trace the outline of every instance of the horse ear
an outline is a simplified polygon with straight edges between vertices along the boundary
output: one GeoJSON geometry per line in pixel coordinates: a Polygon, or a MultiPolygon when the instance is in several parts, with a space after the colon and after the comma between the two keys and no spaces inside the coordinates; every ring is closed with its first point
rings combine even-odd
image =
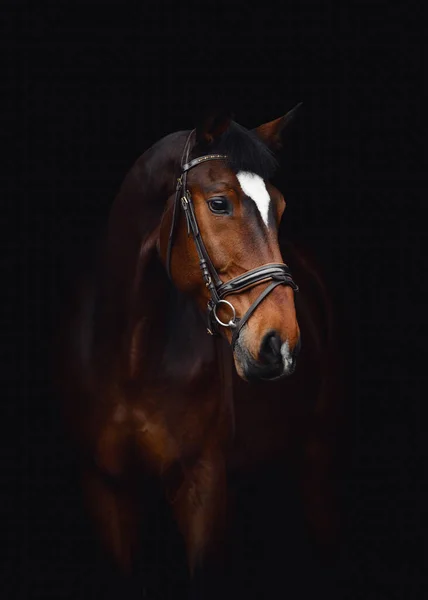
{"type": "Polygon", "coordinates": [[[232,112],[226,108],[217,109],[206,111],[197,121],[195,129],[196,131],[196,143],[209,144],[214,141],[213,140],[217,138],[228,129],[233,118],[232,112]]]}
{"type": "Polygon", "coordinates": [[[282,147],[282,136],[286,127],[293,121],[299,108],[301,107],[302,103],[299,103],[292,109],[283,116],[277,119],[261,125],[253,130],[262,141],[273,151],[279,151],[282,147]]]}

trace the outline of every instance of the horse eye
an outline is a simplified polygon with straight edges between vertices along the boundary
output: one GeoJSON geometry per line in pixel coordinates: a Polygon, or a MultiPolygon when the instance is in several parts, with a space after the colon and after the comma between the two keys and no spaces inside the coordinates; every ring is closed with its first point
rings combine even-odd
{"type": "Polygon", "coordinates": [[[227,199],[223,197],[217,197],[209,200],[208,204],[211,211],[216,214],[230,214],[231,211],[229,203],[227,199]]]}

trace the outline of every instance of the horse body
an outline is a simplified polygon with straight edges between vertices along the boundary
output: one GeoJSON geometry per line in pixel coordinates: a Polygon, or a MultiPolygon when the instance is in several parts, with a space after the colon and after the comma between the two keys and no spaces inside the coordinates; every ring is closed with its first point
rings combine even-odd
{"type": "MultiPolygon", "coordinates": [[[[298,466],[308,518],[322,539],[328,539],[334,531],[334,513],[329,482],[334,431],[339,397],[332,374],[332,316],[325,291],[316,270],[295,246],[282,244],[281,250],[301,288],[296,298],[296,313],[303,342],[299,366],[291,377],[268,382],[245,382],[233,368],[229,339],[208,336],[198,303],[170,283],[159,255],[162,242],[161,221],[171,219],[164,210],[174,195],[177,157],[189,132],[180,132],[167,137],[144,154],[129,173],[113,206],[106,241],[97,275],[89,274],[66,320],[67,332],[62,340],[61,377],[67,422],[80,455],[88,504],[106,546],[124,570],[131,573],[138,549],[139,524],[144,525],[144,494],[150,495],[150,481],[156,481],[161,487],[185,541],[190,574],[220,550],[226,534],[226,516],[228,508],[228,481],[244,473],[253,473],[278,460],[294,469],[298,466]]],[[[178,232],[177,245],[187,244],[185,227],[178,232]]],[[[181,267],[173,260],[173,272],[181,267]]],[[[279,292],[272,301],[282,301],[279,292]]]]}

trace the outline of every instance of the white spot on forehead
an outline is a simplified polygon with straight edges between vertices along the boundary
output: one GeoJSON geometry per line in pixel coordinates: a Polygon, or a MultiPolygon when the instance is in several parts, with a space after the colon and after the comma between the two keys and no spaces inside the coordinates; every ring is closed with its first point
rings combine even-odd
{"type": "Polygon", "coordinates": [[[270,197],[264,181],[260,176],[248,171],[239,171],[237,174],[237,178],[243,191],[256,205],[266,226],[268,225],[268,216],[270,201],[270,197]]]}

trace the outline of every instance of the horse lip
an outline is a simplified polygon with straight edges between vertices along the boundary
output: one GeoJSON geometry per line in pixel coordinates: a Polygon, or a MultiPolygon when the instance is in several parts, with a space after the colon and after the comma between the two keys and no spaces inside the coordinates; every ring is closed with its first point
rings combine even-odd
{"type": "Polygon", "coordinates": [[[278,363],[277,365],[274,365],[274,369],[270,369],[271,373],[272,371],[276,374],[272,376],[263,376],[268,370],[265,365],[261,365],[257,363],[247,363],[245,370],[246,376],[249,381],[273,381],[282,378],[286,373],[282,363],[278,363]]]}
{"type": "Polygon", "coordinates": [[[272,377],[267,378],[263,377],[258,378],[263,381],[270,382],[279,380],[283,378],[287,375],[289,374],[284,371],[280,374],[280,375],[272,377]]]}

